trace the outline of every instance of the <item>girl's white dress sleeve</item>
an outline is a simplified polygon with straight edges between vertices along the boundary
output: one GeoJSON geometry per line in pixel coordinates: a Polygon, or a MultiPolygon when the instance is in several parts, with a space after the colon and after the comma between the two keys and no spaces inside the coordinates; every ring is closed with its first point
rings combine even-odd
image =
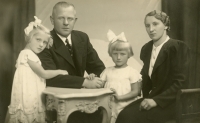
{"type": "Polygon", "coordinates": [[[100,78],[104,81],[108,80],[107,79],[107,69],[103,69],[105,70],[100,74],[100,78]]]}
{"type": "Polygon", "coordinates": [[[129,74],[130,74],[130,82],[133,83],[140,82],[142,80],[141,75],[139,72],[131,67],[129,74]]]}

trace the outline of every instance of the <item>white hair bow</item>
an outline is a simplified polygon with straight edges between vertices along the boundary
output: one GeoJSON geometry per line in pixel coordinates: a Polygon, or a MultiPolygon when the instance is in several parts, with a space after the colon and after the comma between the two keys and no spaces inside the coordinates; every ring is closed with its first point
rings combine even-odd
{"type": "Polygon", "coordinates": [[[28,34],[34,29],[32,28],[36,27],[41,24],[42,21],[35,16],[34,15],[35,21],[34,22],[30,22],[28,26],[24,29],[26,35],[30,35],[28,34]]]}
{"type": "Polygon", "coordinates": [[[127,40],[125,36],[124,32],[123,32],[117,36],[115,34],[113,31],[109,30],[107,34],[107,36],[108,40],[112,43],[118,40],[122,40],[121,41],[127,42],[127,40]]]}

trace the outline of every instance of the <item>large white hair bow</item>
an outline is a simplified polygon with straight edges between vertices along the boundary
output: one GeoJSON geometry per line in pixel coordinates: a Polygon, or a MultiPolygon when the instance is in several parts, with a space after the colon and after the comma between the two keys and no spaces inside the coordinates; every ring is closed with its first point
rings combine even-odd
{"type": "Polygon", "coordinates": [[[125,36],[124,32],[123,32],[117,36],[115,34],[113,31],[109,30],[107,34],[107,37],[110,42],[111,43],[112,43],[118,40],[122,41],[127,42],[127,40],[125,36]]]}
{"type": "Polygon", "coordinates": [[[34,15],[35,21],[34,22],[30,22],[28,26],[24,29],[26,35],[30,35],[28,34],[34,29],[32,28],[36,27],[41,24],[42,21],[35,16],[34,15]]]}

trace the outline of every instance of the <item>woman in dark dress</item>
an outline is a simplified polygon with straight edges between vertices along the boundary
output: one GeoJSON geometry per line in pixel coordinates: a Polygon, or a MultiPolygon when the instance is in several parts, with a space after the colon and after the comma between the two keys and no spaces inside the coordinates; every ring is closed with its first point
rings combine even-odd
{"type": "Polygon", "coordinates": [[[183,42],[178,40],[172,39],[166,34],[170,29],[170,20],[166,13],[159,11],[154,10],[146,15],[144,22],[147,32],[149,36],[152,40],[147,43],[142,47],[140,57],[144,64],[141,71],[142,79],[142,90],[143,98],[131,104],[124,109],[119,115],[117,119],[116,123],[164,123],[169,120],[174,119],[175,117],[176,96],[179,89],[181,89],[188,79],[189,69],[189,49],[187,45],[183,42]]]}

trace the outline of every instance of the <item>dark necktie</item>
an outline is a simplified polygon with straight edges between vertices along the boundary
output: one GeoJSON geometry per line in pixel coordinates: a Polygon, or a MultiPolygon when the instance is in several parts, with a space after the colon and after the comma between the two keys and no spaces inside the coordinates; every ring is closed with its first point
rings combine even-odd
{"type": "Polygon", "coordinates": [[[73,56],[73,51],[71,45],[70,45],[68,40],[67,37],[65,43],[66,41],[66,45],[68,48],[70,55],[73,56]]]}

